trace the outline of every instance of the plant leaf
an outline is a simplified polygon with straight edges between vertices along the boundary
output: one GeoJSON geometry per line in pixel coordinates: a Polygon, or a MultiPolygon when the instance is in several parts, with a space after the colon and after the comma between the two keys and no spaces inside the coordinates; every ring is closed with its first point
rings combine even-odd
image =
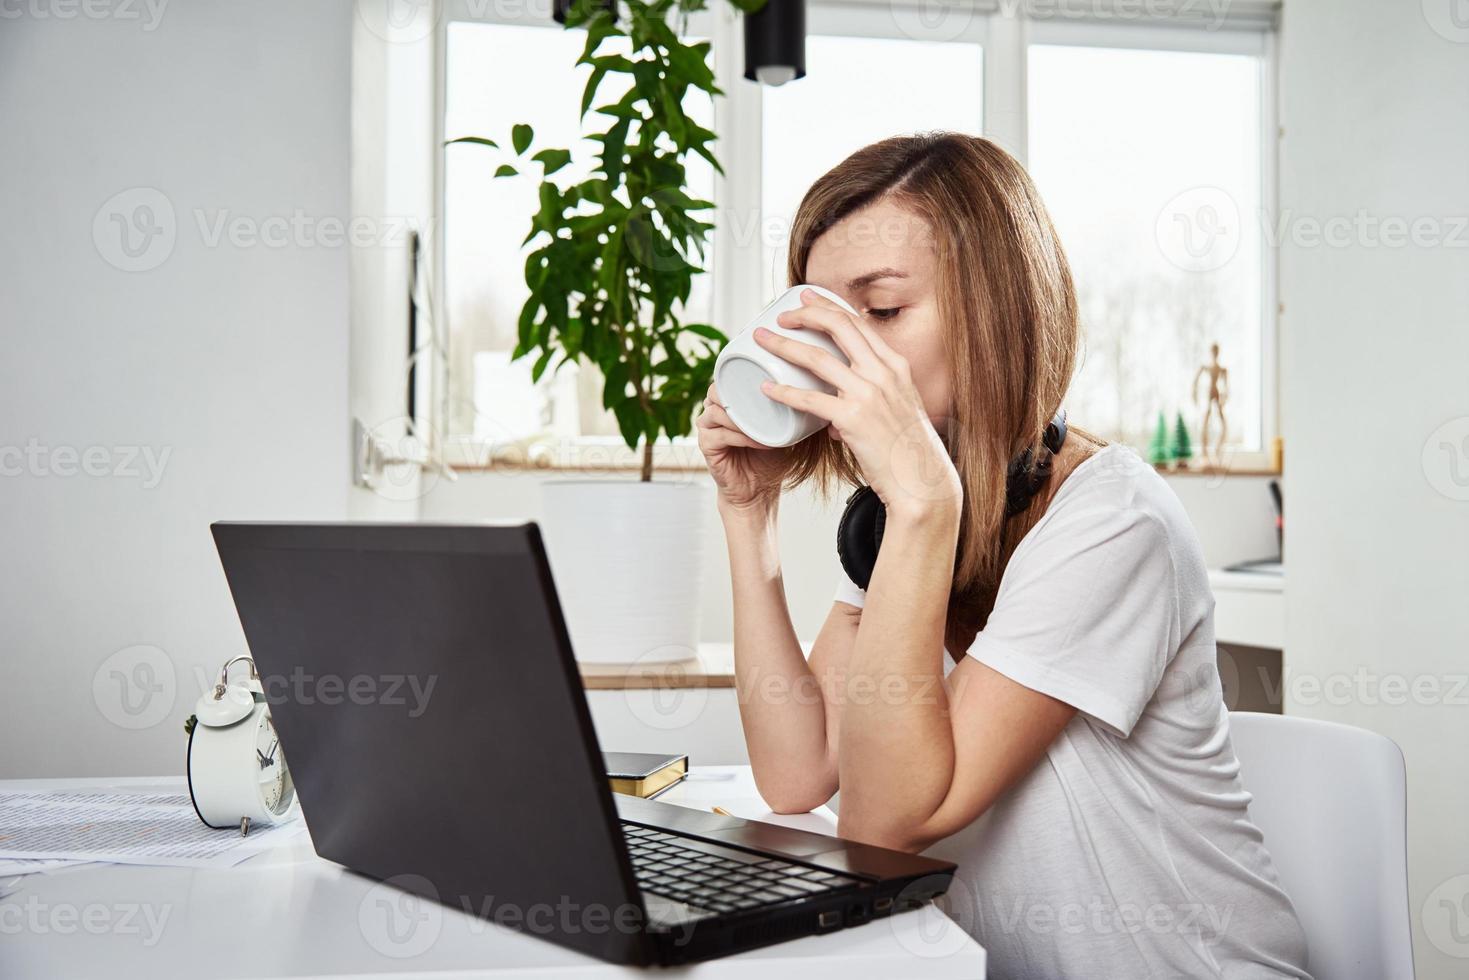
{"type": "Polygon", "coordinates": [[[534,135],[532,126],[520,122],[512,127],[512,144],[517,155],[524,153],[531,143],[534,135]]]}
{"type": "Polygon", "coordinates": [[[606,68],[599,65],[593,70],[583,91],[580,109],[580,118],[584,118],[592,102],[595,98],[598,89],[607,72],[606,68]]]}
{"type": "Polygon", "coordinates": [[[531,371],[531,378],[533,382],[539,381],[547,366],[551,358],[556,352],[556,347],[546,347],[541,355],[534,364],[531,371]]]}
{"type": "Polygon", "coordinates": [[[613,125],[602,138],[603,148],[601,156],[602,164],[601,169],[606,178],[606,182],[609,187],[617,185],[622,179],[626,141],[630,126],[630,119],[623,118],[613,125]]]}
{"type": "Polygon", "coordinates": [[[602,403],[604,408],[611,409],[618,402],[627,398],[626,387],[628,380],[628,370],[626,364],[619,359],[607,367],[605,373],[602,403]]]}
{"type": "Polygon", "coordinates": [[[696,323],[694,324],[682,324],[682,330],[716,341],[722,345],[728,342],[728,337],[721,331],[711,325],[696,323]]]}
{"type": "Polygon", "coordinates": [[[589,63],[593,55],[607,37],[614,36],[622,36],[624,32],[620,29],[611,17],[595,17],[587,26],[587,39],[577,64],[589,63]]]}
{"type": "Polygon", "coordinates": [[[535,317],[541,306],[539,298],[533,294],[523,305],[518,321],[517,342],[518,348],[527,346],[533,328],[535,317]]]}
{"type": "Polygon", "coordinates": [[[516,168],[508,164],[501,164],[496,170],[493,176],[496,178],[510,176],[515,176],[519,174],[516,168]]]}
{"type": "Polygon", "coordinates": [[[494,141],[487,138],[479,137],[462,137],[446,141],[445,145],[462,144],[460,143],[476,144],[498,149],[499,145],[494,141]]]}
{"type": "Polygon", "coordinates": [[[544,165],[544,174],[549,175],[563,168],[570,162],[571,156],[570,151],[563,149],[544,149],[535,154],[532,159],[544,165]]]}
{"type": "Polygon", "coordinates": [[[620,432],[626,445],[635,452],[638,448],[639,439],[644,429],[646,421],[635,399],[626,399],[611,406],[618,423],[620,432]]]}
{"type": "Polygon", "coordinates": [[[706,146],[701,143],[694,143],[692,149],[709,162],[715,171],[721,175],[724,175],[724,169],[706,146]]]}

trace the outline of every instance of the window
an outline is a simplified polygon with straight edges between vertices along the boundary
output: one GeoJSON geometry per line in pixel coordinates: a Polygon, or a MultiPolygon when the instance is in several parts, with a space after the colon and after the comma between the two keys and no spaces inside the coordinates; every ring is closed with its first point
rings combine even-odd
{"type": "Polygon", "coordinates": [[[1073,268],[1086,338],[1083,362],[1072,389],[1069,409],[1091,429],[1144,446],[1161,411],[1171,424],[1178,411],[1192,427],[1199,423],[1191,389],[1198,368],[1208,360],[1210,344],[1217,342],[1229,377],[1229,443],[1247,451],[1262,449],[1262,187],[1260,57],[1237,54],[1034,44],[1029,51],[1029,168],[1058,228],[1073,268]]]}
{"type": "MultiPolygon", "coordinates": [[[[483,445],[508,443],[541,435],[618,437],[616,419],[601,406],[601,379],[593,366],[581,364],[531,382],[532,357],[511,361],[520,309],[528,293],[523,279],[524,257],[521,246],[538,203],[534,177],[494,178],[495,168],[507,158],[480,145],[446,147],[444,166],[444,278],[450,339],[448,432],[483,445]]],[[[589,176],[599,144],[581,138],[580,101],[590,70],[585,65],[572,70],[585,42],[585,33],[565,30],[547,20],[548,26],[451,21],[446,30],[444,132],[448,138],[471,135],[491,137],[503,145],[512,126],[523,121],[534,128],[537,147],[570,147],[573,161],[551,178],[562,187],[589,176]]],[[[706,161],[694,155],[685,161],[694,198],[713,199],[714,172],[706,161]]],[[[711,320],[708,274],[695,282],[683,318],[703,322],[711,320]]],[[[699,124],[712,128],[712,106],[707,94],[690,92],[686,108],[699,124]]],[[[601,128],[607,118],[588,113],[587,126],[601,128]]],[[[602,88],[601,102],[616,101],[609,84],[602,88]]],[[[610,40],[603,53],[617,50],[610,40]]]]}
{"type": "Polygon", "coordinates": [[[807,39],[807,78],[778,88],[762,90],[762,121],[761,214],[767,233],[762,260],[763,281],[771,295],[785,287],[785,247],[792,218],[807,189],[820,176],[855,150],[885,137],[933,129],[946,129],[978,134],[982,132],[982,47],[974,43],[943,43],[903,39],[813,35],[807,39]],[[917,83],[926,94],[920,102],[912,97],[917,83]]]}
{"type": "MultiPolygon", "coordinates": [[[[930,24],[917,0],[893,0],[892,9],[809,0],[807,77],[778,88],[756,88],[733,63],[715,65],[726,99],[688,107],[709,120],[727,176],[696,170],[694,194],[716,201],[719,227],[686,314],[732,331],[785,283],[785,247],[791,218],[810,183],[850,152],[884,136],[938,128],[985,133],[1025,159],[1055,220],[1075,272],[1087,342],[1068,406],[1079,423],[1107,437],[1145,446],[1160,411],[1199,426],[1191,385],[1216,340],[1230,380],[1229,441],[1234,466],[1265,447],[1275,432],[1273,267],[1262,216],[1271,208],[1273,136],[1269,17],[1236,23],[1125,23],[1126,18],[1040,18],[1020,22],[1004,9],[930,24]]],[[[589,366],[530,383],[530,361],[508,361],[524,290],[521,243],[537,202],[531,179],[493,179],[495,154],[479,147],[447,147],[442,180],[442,279],[450,338],[448,432],[484,443],[550,436],[552,441],[620,443],[614,421],[600,408],[600,379],[589,366]]],[[[440,39],[444,137],[505,134],[515,121],[534,124],[539,145],[573,146],[574,163],[554,179],[584,175],[592,153],[577,151],[583,69],[570,70],[585,38],[539,16],[453,2],[440,39]]],[[[685,30],[714,40],[714,54],[737,49],[740,22],[714,4],[685,30]]]]}

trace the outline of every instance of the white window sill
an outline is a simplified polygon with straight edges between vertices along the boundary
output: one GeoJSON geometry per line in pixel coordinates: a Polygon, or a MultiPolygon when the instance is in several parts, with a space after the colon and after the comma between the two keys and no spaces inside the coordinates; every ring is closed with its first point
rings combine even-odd
{"type": "MultiPolygon", "coordinates": [[[[638,472],[642,464],[641,452],[630,450],[619,438],[592,436],[549,438],[502,443],[493,443],[466,436],[449,438],[445,450],[445,461],[458,472],[505,471],[638,472]]],[[[1197,459],[1180,468],[1159,467],[1159,472],[1168,477],[1279,476],[1281,471],[1273,468],[1269,452],[1226,451],[1224,463],[1219,466],[1207,465],[1197,459]]],[[[662,440],[654,445],[654,472],[705,472],[708,466],[692,437],[672,441],[662,440]]]]}
{"type": "MultiPolygon", "coordinates": [[[[445,460],[455,471],[515,471],[638,472],[642,465],[642,452],[630,450],[618,437],[565,437],[493,443],[466,436],[449,438],[445,447],[445,460]]],[[[673,442],[662,440],[654,445],[654,472],[700,472],[708,470],[702,455],[693,439],[681,439],[673,442]]]]}

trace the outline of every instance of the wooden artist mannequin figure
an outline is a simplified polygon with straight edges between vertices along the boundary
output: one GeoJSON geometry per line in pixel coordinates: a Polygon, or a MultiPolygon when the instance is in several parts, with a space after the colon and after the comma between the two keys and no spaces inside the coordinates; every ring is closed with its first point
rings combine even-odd
{"type": "Polygon", "coordinates": [[[1222,464],[1227,427],[1224,406],[1229,394],[1228,379],[1228,370],[1222,366],[1219,359],[1220,348],[1217,342],[1210,346],[1210,363],[1200,367],[1193,382],[1193,400],[1197,405],[1199,401],[1199,382],[1207,376],[1208,388],[1200,430],[1200,447],[1206,461],[1215,465],[1222,464]],[[1211,418],[1217,413],[1219,423],[1218,434],[1211,447],[1210,432],[1211,418]]]}

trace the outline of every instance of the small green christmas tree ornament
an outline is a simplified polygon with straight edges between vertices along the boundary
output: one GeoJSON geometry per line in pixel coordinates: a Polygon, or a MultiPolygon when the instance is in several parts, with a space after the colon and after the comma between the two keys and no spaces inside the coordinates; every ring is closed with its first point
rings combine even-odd
{"type": "Polygon", "coordinates": [[[1158,414],[1156,430],[1148,447],[1148,461],[1155,466],[1166,466],[1172,459],[1168,430],[1164,414],[1161,410],[1158,414]]]}
{"type": "Polygon", "coordinates": [[[1181,412],[1176,415],[1171,450],[1172,458],[1181,466],[1185,466],[1193,454],[1190,437],[1181,412]]]}

